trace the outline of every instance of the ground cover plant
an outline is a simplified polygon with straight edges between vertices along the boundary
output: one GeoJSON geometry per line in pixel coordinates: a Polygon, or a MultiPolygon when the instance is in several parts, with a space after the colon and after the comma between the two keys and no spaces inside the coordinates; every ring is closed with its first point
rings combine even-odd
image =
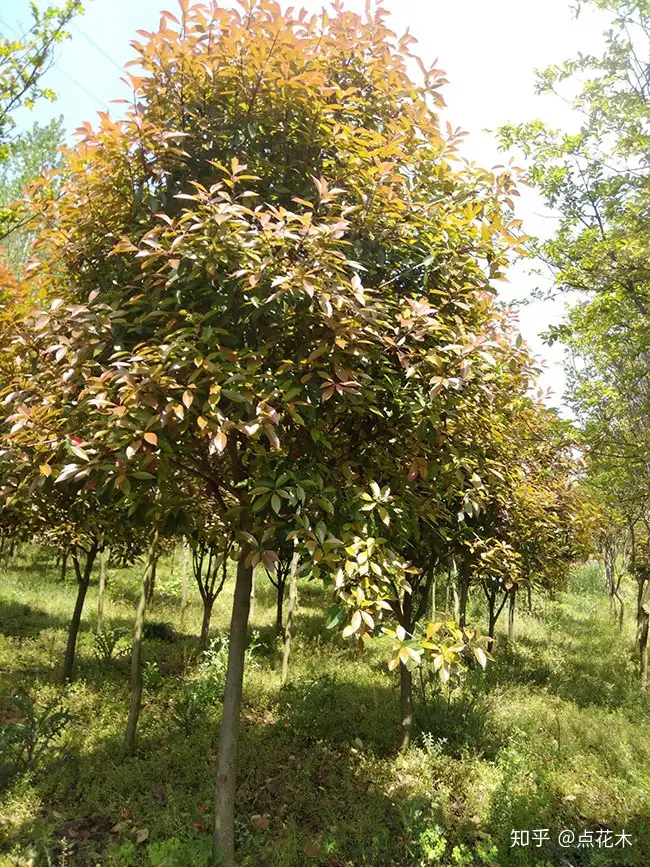
{"type": "MultiPolygon", "coordinates": [[[[385,669],[385,648],[361,652],[325,627],[320,587],[302,585],[290,679],[281,687],[281,650],[274,631],[275,605],[271,584],[259,584],[252,626],[257,634],[249,652],[243,712],[242,767],[235,823],[241,864],[404,865],[555,865],[565,853],[555,844],[540,851],[511,846],[511,829],[627,830],[635,841],[629,849],[571,849],[572,864],[643,865],[649,852],[648,694],[639,692],[634,661],[621,643],[616,622],[610,615],[602,568],[590,565],[574,573],[568,591],[553,601],[535,600],[533,612],[519,615],[514,640],[499,632],[499,662],[446,690],[427,685],[414,691],[417,736],[408,752],[398,751],[398,675],[385,669]]],[[[97,585],[90,586],[90,612],[80,630],[77,681],[62,692],[55,675],[65,641],[73,583],[60,584],[54,562],[25,547],[2,571],[2,723],[26,719],[30,711],[11,702],[16,694],[42,715],[55,700],[66,713],[66,725],[53,734],[43,731],[40,756],[31,767],[3,768],[1,864],[151,865],[210,863],[211,763],[216,749],[225,671],[222,639],[228,624],[227,600],[215,604],[213,650],[201,661],[198,645],[202,616],[201,596],[194,591],[181,628],[179,579],[162,562],[151,622],[173,626],[174,639],[146,638],[142,736],[135,756],[125,757],[122,738],[128,706],[128,659],[99,660],[93,650],[97,585]]],[[[126,569],[110,573],[106,619],[117,626],[130,623],[138,577],[126,569]]],[[[469,608],[476,621],[488,615],[479,595],[469,608]]],[[[633,600],[634,586],[627,579],[623,592],[633,600]]]]}

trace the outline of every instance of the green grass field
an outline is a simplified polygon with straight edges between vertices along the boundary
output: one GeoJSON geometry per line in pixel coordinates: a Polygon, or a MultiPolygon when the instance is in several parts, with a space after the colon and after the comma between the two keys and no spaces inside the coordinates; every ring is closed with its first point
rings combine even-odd
{"type": "MultiPolygon", "coordinates": [[[[362,654],[324,627],[327,596],[319,585],[302,585],[290,682],[280,688],[280,650],[273,631],[274,599],[269,581],[259,575],[243,710],[237,826],[240,864],[278,867],[384,865],[457,865],[640,867],[650,864],[650,698],[639,691],[631,651],[632,623],[621,638],[611,620],[598,568],[585,566],[574,574],[569,592],[554,602],[537,599],[532,614],[520,614],[515,641],[508,647],[503,634],[488,672],[469,671],[464,684],[443,695],[415,676],[418,737],[410,752],[398,755],[398,677],[386,671],[387,647],[381,640],[362,654]],[[512,846],[512,830],[549,829],[550,842],[512,846]],[[556,834],[565,828],[577,834],[574,846],[559,847],[556,834]],[[630,847],[615,843],[623,828],[633,838],[630,847]]],[[[129,693],[127,635],[117,644],[118,657],[102,662],[95,644],[96,586],[88,593],[74,683],[62,693],[57,681],[75,589],[72,577],[60,584],[53,560],[25,551],[3,567],[0,582],[0,719],[5,756],[0,805],[0,865],[89,865],[190,867],[208,865],[209,829],[225,652],[219,636],[227,626],[230,598],[226,591],[214,608],[212,652],[201,662],[196,648],[202,610],[194,587],[182,626],[179,617],[180,566],[171,575],[169,558],[161,564],[145,650],[145,696],[136,757],[126,758],[122,747],[129,693]],[[30,721],[42,727],[30,742],[44,750],[16,772],[9,734],[30,721]]],[[[107,626],[129,631],[134,609],[139,570],[109,570],[107,626]]]]}

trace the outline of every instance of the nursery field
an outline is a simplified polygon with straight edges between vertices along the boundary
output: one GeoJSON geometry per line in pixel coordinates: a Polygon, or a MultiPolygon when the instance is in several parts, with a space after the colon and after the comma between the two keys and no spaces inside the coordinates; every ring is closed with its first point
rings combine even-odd
{"type": "MultiPolygon", "coordinates": [[[[567,592],[554,601],[533,599],[533,611],[519,614],[512,642],[498,632],[495,661],[445,688],[436,680],[414,678],[416,736],[408,751],[399,752],[399,676],[387,670],[390,643],[378,638],[362,653],[325,624],[328,599],[319,582],[301,582],[289,679],[280,686],[281,646],[274,631],[275,595],[263,573],[258,576],[245,676],[236,823],[238,863],[274,867],[392,865],[551,867],[558,865],[639,866],[650,864],[650,698],[640,690],[631,652],[632,626],[623,641],[610,614],[600,567],[584,566],[574,572],[567,592]],[[576,835],[570,846],[557,843],[561,830],[576,835]]],[[[197,866],[210,864],[210,827],[230,599],[226,589],[214,609],[210,649],[200,657],[201,602],[194,587],[182,623],[180,617],[180,557],[162,559],[144,641],[144,696],[137,751],[127,757],[123,744],[129,697],[129,639],[138,583],[138,569],[108,569],[103,640],[95,638],[97,585],[91,584],[78,644],[75,681],[63,689],[60,674],[75,581],[61,582],[53,558],[26,547],[3,566],[0,587],[0,699],[2,790],[0,805],[0,864],[4,867],[23,865],[197,866]]],[[[477,597],[469,602],[470,621],[479,623],[485,615],[477,597]]]]}

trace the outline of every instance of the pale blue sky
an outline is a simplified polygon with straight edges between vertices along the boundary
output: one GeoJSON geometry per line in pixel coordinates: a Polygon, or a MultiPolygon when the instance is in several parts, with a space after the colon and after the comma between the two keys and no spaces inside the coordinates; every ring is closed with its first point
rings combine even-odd
{"type": "MultiPolygon", "coordinates": [[[[386,0],[381,4],[391,12],[391,28],[400,34],[408,28],[419,41],[418,49],[426,64],[438,57],[438,66],[446,71],[449,83],[444,92],[449,120],[470,132],[465,148],[468,157],[487,167],[503,162],[492,137],[482,131],[509,121],[518,121],[540,117],[559,127],[576,124],[567,106],[551,98],[534,96],[534,69],[559,62],[581,51],[599,51],[606,20],[601,14],[583,11],[577,21],[573,19],[570,0],[386,0]]],[[[129,43],[139,29],[156,29],[162,7],[176,12],[176,0],[86,0],[86,13],[71,26],[72,38],[59,48],[55,67],[48,73],[47,84],[59,94],[54,105],[40,105],[23,122],[44,121],[62,113],[67,130],[73,131],[84,120],[95,121],[96,111],[107,108],[118,114],[120,106],[109,106],[109,100],[131,95],[120,80],[120,67],[134,55],[129,43]]],[[[564,382],[560,364],[561,348],[544,346],[538,335],[551,323],[562,319],[563,301],[534,303],[520,310],[522,335],[549,364],[542,384],[555,392],[552,403],[559,403],[564,382]]],[[[554,221],[533,193],[523,190],[518,213],[530,233],[542,234],[552,227],[554,221]]],[[[19,30],[28,19],[28,0],[0,0],[0,33],[11,27],[19,30]]],[[[522,266],[512,270],[509,285],[502,285],[503,298],[521,298],[539,280],[527,276],[522,266]]],[[[322,0],[306,0],[291,4],[317,11],[324,5],[322,0]]],[[[366,0],[347,0],[346,7],[361,12],[366,0]]]]}

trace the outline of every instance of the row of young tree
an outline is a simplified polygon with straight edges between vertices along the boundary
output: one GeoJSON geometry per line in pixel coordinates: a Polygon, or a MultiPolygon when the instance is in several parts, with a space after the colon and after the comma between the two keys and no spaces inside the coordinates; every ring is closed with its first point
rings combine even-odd
{"type": "Polygon", "coordinates": [[[549,340],[561,340],[567,348],[567,397],[581,430],[582,447],[588,458],[588,481],[595,499],[602,504],[603,520],[598,540],[613,612],[623,626],[624,606],[621,582],[625,572],[636,581],[636,651],[639,655],[642,685],[647,686],[650,611],[650,297],[648,195],[650,172],[650,5],[644,0],[591,0],[586,5],[604,12],[613,19],[602,56],[585,55],[545,71],[538,78],[539,91],[569,99],[582,122],[573,134],[554,130],[539,121],[501,129],[503,146],[519,145],[531,162],[528,178],[559,216],[558,230],[547,240],[533,243],[533,252],[550,267],[555,292],[564,292],[573,303],[563,324],[549,330],[549,340]]]}
{"type": "Polygon", "coordinates": [[[498,618],[507,603],[511,624],[521,589],[559,590],[572,563],[588,554],[597,509],[578,482],[582,471],[573,429],[534,394],[538,367],[493,289],[524,240],[513,214],[514,171],[478,169],[459,158],[460,131],[440,126],[442,72],[422,66],[418,83],[409,78],[411,37],[395,38],[380,11],[361,17],[337,7],[334,16],[284,12],[272,0],[243,0],[236,9],[181,3],[178,15],[163,11],[159,30],[135,42],[137,74],[127,74],[135,95],[120,121],[101,113],[98,128],[85,123],[59,169],[42,175],[19,207],[36,234],[29,266],[17,277],[4,270],[0,316],[0,490],[2,535],[56,546],[73,562],[78,588],[62,675],[72,678],[77,635],[95,560],[106,547],[124,561],[144,560],[132,645],[132,697],[126,735],[127,749],[134,747],[142,692],[141,635],[163,546],[187,539],[204,608],[202,643],[207,641],[214,598],[232,580],[233,603],[215,789],[214,850],[222,865],[233,865],[237,742],[253,574],[265,569],[278,590],[278,624],[287,580],[293,607],[298,578],[324,581],[333,594],[329,622],[361,646],[380,633],[394,637],[389,666],[400,672],[402,747],[411,740],[411,671],[420,664],[432,664],[444,682],[472,658],[484,666],[498,618]],[[436,619],[435,580],[445,570],[454,576],[459,623],[436,619]],[[485,594],[489,615],[486,643],[466,621],[471,587],[485,594]]]}

